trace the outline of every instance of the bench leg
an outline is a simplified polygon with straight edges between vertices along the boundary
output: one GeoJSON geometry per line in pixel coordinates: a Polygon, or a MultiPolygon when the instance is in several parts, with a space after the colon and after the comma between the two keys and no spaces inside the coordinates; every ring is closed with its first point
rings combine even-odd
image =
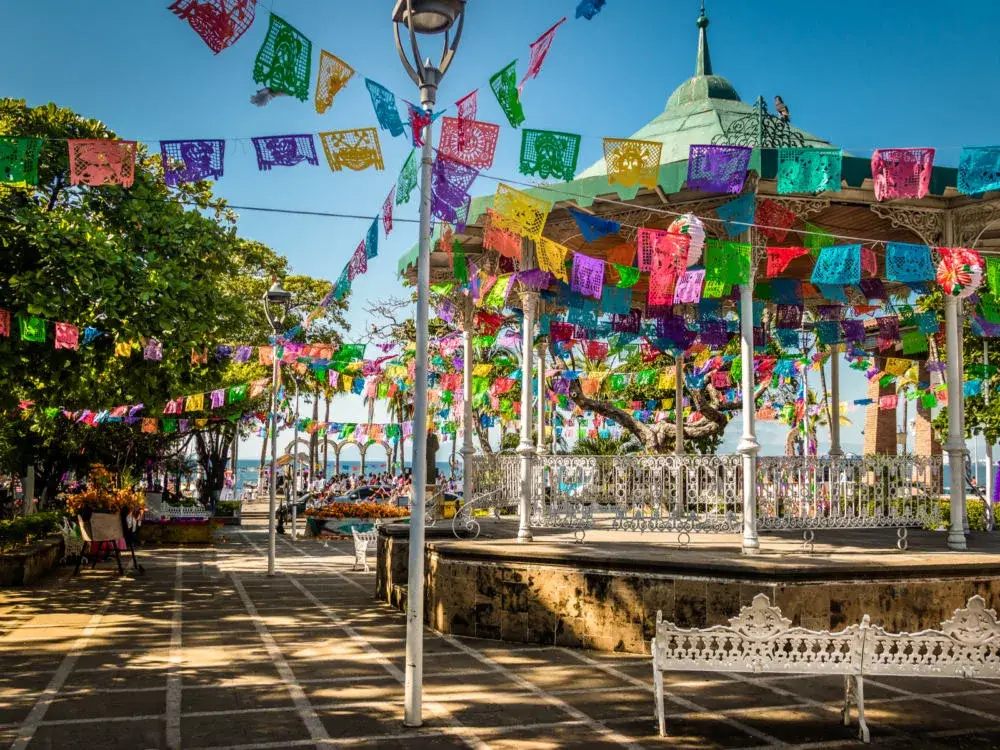
{"type": "Polygon", "coordinates": [[[658,727],[660,736],[667,736],[666,728],[664,705],[664,693],[662,672],[654,665],[653,672],[655,709],[658,723],[658,727]]]}
{"type": "Polygon", "coordinates": [[[844,701],[842,711],[843,726],[849,726],[851,719],[851,708],[852,684],[853,676],[844,674],[844,701]]]}
{"type": "Polygon", "coordinates": [[[854,679],[855,685],[858,715],[859,725],[859,738],[866,743],[870,743],[870,736],[864,713],[864,698],[863,677],[857,675],[854,679]]]}
{"type": "Polygon", "coordinates": [[[371,571],[368,562],[368,548],[370,544],[366,543],[363,549],[362,558],[363,556],[363,571],[366,575],[371,571]]]}

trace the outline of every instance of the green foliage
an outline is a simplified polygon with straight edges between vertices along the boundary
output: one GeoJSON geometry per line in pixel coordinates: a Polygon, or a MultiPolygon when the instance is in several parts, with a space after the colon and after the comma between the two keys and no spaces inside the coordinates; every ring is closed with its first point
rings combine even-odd
{"type": "Polygon", "coordinates": [[[215,504],[215,515],[218,517],[233,517],[239,509],[241,504],[239,501],[222,501],[215,504]]]}
{"type": "MultiPolygon", "coordinates": [[[[987,531],[986,512],[986,506],[984,501],[980,498],[966,496],[966,510],[968,521],[970,531],[987,531]]],[[[942,500],[940,504],[942,517],[944,522],[944,528],[949,531],[951,527],[950,518],[950,501],[946,500],[942,500]]]]}
{"type": "Polygon", "coordinates": [[[574,446],[571,453],[577,455],[602,455],[606,456],[634,454],[642,451],[642,445],[630,434],[619,437],[611,437],[581,438],[574,446]]]}
{"type": "Polygon", "coordinates": [[[0,552],[18,548],[44,538],[58,531],[63,514],[55,512],[35,514],[10,520],[0,521],[0,552]]]}
{"type": "MultiPolygon", "coordinates": [[[[237,215],[212,193],[208,180],[172,188],[163,183],[160,157],[140,147],[133,186],[70,187],[66,138],[115,138],[105,125],[52,104],[31,108],[19,100],[1,99],[0,132],[48,138],[41,152],[38,186],[21,188],[0,185],[0,299],[4,308],[57,321],[101,329],[102,335],[77,351],[54,349],[50,340],[44,344],[22,342],[18,336],[0,339],[0,442],[0,468],[20,472],[33,462],[43,487],[50,487],[78,456],[124,453],[141,473],[148,458],[161,457],[187,437],[171,435],[140,436],[137,426],[91,428],[44,416],[44,409],[99,410],[125,404],[146,404],[145,416],[158,416],[168,398],[202,392],[269,376],[271,368],[215,360],[214,347],[219,344],[267,344],[270,331],[260,302],[273,277],[284,277],[284,285],[295,294],[295,305],[282,325],[289,329],[301,323],[329,290],[331,282],[288,274],[287,261],[262,244],[237,236],[237,215]],[[145,361],[141,348],[147,338],[157,338],[163,345],[163,361],[145,361]],[[115,357],[115,342],[134,341],[132,357],[115,357]],[[209,351],[208,364],[191,365],[191,351],[209,351]],[[35,404],[25,413],[17,407],[23,400],[35,404]]],[[[338,342],[346,301],[332,303],[297,340],[338,342]]],[[[263,400],[246,401],[211,411],[211,416],[233,417],[262,406],[263,400]]],[[[210,433],[225,433],[227,447],[237,430],[225,421],[206,428],[210,433]]],[[[206,412],[183,415],[192,418],[210,416],[206,412]]]]}

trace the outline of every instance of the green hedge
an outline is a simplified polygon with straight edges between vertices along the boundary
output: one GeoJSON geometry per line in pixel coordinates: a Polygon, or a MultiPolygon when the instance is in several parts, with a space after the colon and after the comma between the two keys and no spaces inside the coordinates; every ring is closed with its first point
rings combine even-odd
{"type": "Polygon", "coordinates": [[[220,517],[231,517],[235,516],[236,512],[240,507],[240,501],[221,501],[216,503],[215,508],[215,516],[220,517]]]}
{"type": "MultiPolygon", "coordinates": [[[[966,497],[966,509],[970,531],[986,531],[986,507],[985,502],[981,499],[973,497],[966,497]]],[[[943,519],[946,529],[950,529],[950,501],[944,500],[940,502],[943,519]]]]}
{"type": "Polygon", "coordinates": [[[0,521],[0,551],[6,551],[44,538],[58,531],[63,514],[56,512],[46,512],[8,520],[0,521]]]}

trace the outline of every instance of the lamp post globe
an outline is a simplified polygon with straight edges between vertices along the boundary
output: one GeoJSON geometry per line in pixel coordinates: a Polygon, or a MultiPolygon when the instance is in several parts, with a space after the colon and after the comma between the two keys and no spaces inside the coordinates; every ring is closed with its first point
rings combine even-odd
{"type": "Polygon", "coordinates": [[[402,24],[415,33],[429,35],[443,33],[451,27],[464,8],[465,0],[398,0],[393,12],[393,21],[402,24]]]}
{"type": "Polygon", "coordinates": [[[280,308],[285,313],[291,302],[292,294],[284,288],[280,280],[275,280],[264,296],[265,306],[268,308],[269,318],[271,306],[280,308]]]}

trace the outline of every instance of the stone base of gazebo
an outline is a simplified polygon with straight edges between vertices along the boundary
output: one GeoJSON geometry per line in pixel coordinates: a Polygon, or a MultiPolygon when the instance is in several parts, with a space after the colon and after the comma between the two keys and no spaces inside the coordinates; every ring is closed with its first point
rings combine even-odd
{"type": "MultiPolygon", "coordinates": [[[[583,544],[574,543],[572,533],[534,529],[535,542],[517,545],[515,521],[486,522],[479,540],[462,541],[429,532],[427,542],[425,608],[427,624],[440,632],[499,640],[648,654],[657,611],[683,628],[724,624],[758,593],[765,593],[794,624],[813,629],[836,629],[859,622],[864,613],[888,630],[913,632],[938,625],[975,593],[985,597],[988,606],[1000,609],[1000,541],[989,534],[971,534],[967,552],[943,551],[943,532],[911,531],[907,552],[895,550],[895,529],[831,530],[817,534],[812,553],[804,551],[800,534],[788,531],[761,534],[761,555],[744,556],[738,535],[695,534],[687,547],[627,532],[591,531],[583,544]]],[[[382,527],[378,551],[377,598],[405,608],[408,545],[406,526],[382,527]]]]}

